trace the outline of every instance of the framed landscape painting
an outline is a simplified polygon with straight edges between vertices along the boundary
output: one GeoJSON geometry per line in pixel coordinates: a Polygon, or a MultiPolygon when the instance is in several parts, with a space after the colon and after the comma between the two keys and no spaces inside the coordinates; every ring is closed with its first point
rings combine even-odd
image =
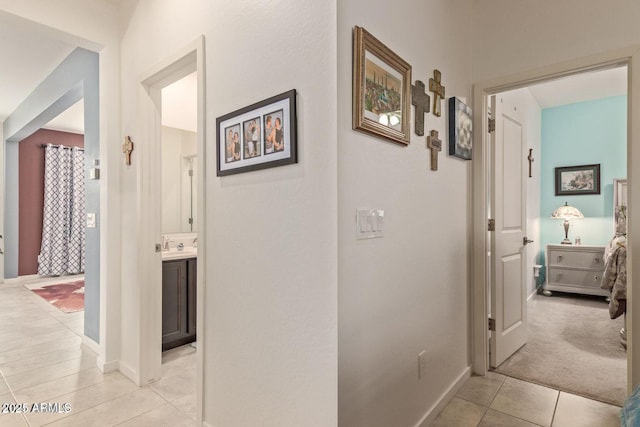
{"type": "Polygon", "coordinates": [[[407,145],[410,141],[411,70],[411,66],[381,42],[363,28],[356,26],[354,30],[353,43],[353,129],[358,130],[384,138],[393,142],[407,145]]]}
{"type": "Polygon", "coordinates": [[[600,194],[600,163],[591,165],[564,167],[559,167],[555,168],[555,196],[570,195],[581,195],[600,194]]]}

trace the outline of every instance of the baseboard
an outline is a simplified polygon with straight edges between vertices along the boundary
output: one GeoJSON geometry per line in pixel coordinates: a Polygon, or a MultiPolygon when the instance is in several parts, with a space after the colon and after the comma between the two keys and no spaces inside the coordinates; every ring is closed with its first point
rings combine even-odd
{"type": "Polygon", "coordinates": [[[118,366],[118,370],[137,385],[140,385],[139,377],[137,371],[133,369],[125,363],[121,361],[119,361],[118,366]]]}
{"type": "Polygon", "coordinates": [[[449,388],[441,397],[427,412],[416,426],[417,427],[425,427],[430,426],[438,415],[453,398],[471,375],[471,367],[466,367],[464,371],[459,376],[451,385],[449,388]]]}
{"type": "Polygon", "coordinates": [[[213,425],[208,423],[204,421],[203,420],[202,425],[204,427],[213,427],[213,425]]]}
{"type": "Polygon", "coordinates": [[[541,285],[540,287],[536,287],[536,288],[527,298],[527,302],[529,302],[536,297],[536,296],[539,292],[541,288],[541,285]]]}
{"type": "Polygon", "coordinates": [[[119,369],[119,361],[117,360],[112,361],[108,362],[104,361],[101,356],[98,356],[97,361],[97,366],[100,371],[104,374],[115,371],[119,369]]]}
{"type": "Polygon", "coordinates": [[[98,343],[97,343],[93,340],[85,335],[83,335],[82,338],[81,342],[82,346],[83,346],[94,352],[97,355],[101,354],[100,353],[100,347],[98,343]]]}

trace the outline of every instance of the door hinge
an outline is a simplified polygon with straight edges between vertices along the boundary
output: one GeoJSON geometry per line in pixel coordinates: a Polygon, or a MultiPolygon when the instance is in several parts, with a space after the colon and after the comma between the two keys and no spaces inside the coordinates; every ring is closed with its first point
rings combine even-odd
{"type": "Polygon", "coordinates": [[[193,218],[188,218],[188,224],[193,225],[193,218]]]}
{"type": "Polygon", "coordinates": [[[488,129],[489,133],[491,133],[495,131],[496,123],[495,119],[489,118],[488,121],[488,129]]]}
{"type": "Polygon", "coordinates": [[[191,177],[193,177],[193,171],[191,168],[188,172],[188,175],[191,177]]]}
{"type": "Polygon", "coordinates": [[[489,219],[488,222],[488,231],[495,231],[495,220],[493,219],[489,219]]]}
{"type": "Polygon", "coordinates": [[[488,318],[488,329],[491,331],[496,331],[496,327],[495,320],[496,319],[488,318]]]}

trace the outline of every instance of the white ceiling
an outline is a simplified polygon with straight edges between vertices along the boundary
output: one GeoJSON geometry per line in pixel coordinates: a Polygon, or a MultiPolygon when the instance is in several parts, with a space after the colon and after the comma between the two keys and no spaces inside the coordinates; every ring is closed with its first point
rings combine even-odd
{"type": "Polygon", "coordinates": [[[197,132],[197,73],[195,72],[163,88],[162,93],[162,125],[169,127],[181,129],[193,132],[197,132]]]}
{"type": "Polygon", "coordinates": [[[542,109],[549,108],[574,103],[614,96],[623,95],[627,94],[627,66],[617,68],[578,74],[544,83],[531,86],[528,88],[542,109]]]}
{"type": "Polygon", "coordinates": [[[0,50],[3,56],[3,64],[0,68],[0,122],[5,120],[20,104],[50,73],[61,61],[71,53],[75,46],[51,37],[46,29],[38,25],[5,13],[0,13],[0,50]]]}
{"type": "MultiPolygon", "coordinates": [[[[26,98],[73,50],[76,46],[52,36],[52,30],[4,12],[0,12],[0,51],[5,59],[0,70],[0,123],[6,119],[26,98]]],[[[196,132],[196,103],[197,86],[195,73],[163,89],[163,123],[164,125],[196,132]]],[[[84,133],[84,104],[81,100],[47,124],[45,128],[76,133],[84,133]]]]}

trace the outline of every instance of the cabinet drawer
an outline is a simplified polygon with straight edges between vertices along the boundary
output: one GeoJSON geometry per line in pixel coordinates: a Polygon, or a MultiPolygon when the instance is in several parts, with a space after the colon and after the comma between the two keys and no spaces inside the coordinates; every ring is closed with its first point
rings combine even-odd
{"type": "Polygon", "coordinates": [[[553,250],[553,249],[549,251],[549,257],[548,264],[552,266],[585,268],[600,269],[604,269],[603,252],[597,251],[573,251],[553,250]]]}
{"type": "Polygon", "coordinates": [[[548,280],[550,284],[559,285],[565,284],[590,288],[600,288],[603,271],[576,270],[557,268],[553,268],[549,270],[549,275],[548,280]]]}

